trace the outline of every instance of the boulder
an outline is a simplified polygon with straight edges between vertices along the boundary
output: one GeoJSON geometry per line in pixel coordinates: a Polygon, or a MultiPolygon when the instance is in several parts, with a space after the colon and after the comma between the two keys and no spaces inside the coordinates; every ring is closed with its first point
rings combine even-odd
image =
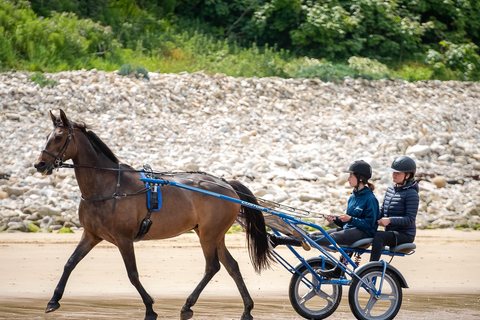
{"type": "Polygon", "coordinates": [[[441,176],[436,176],[432,181],[434,185],[438,188],[442,188],[446,187],[447,183],[447,181],[445,177],[441,176]]]}

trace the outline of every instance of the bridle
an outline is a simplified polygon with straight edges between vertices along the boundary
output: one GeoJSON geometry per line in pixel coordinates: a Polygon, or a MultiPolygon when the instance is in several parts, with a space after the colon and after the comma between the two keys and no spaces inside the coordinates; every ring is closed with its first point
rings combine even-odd
{"type": "Polygon", "coordinates": [[[58,153],[58,155],[56,155],[50,151],[45,148],[40,152],[45,153],[46,153],[54,158],[55,160],[54,165],[53,163],[54,168],[58,168],[57,169],[61,167],[65,159],[68,146],[71,140],[74,135],[74,131],[72,126],[70,125],[68,127],[69,129],[69,133],[66,140],[64,144],[58,153]]]}

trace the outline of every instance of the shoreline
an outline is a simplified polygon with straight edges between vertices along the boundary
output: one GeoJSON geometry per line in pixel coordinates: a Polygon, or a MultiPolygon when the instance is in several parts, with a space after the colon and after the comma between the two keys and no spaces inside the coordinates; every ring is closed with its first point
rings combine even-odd
{"type": "MultiPolygon", "coordinates": [[[[480,276],[477,271],[480,260],[480,232],[448,229],[440,230],[418,230],[416,240],[417,250],[413,255],[404,257],[395,257],[391,264],[399,270],[405,278],[409,287],[405,292],[422,294],[439,293],[480,294],[480,276]]],[[[38,234],[0,233],[0,246],[3,260],[0,266],[0,283],[4,284],[0,296],[19,296],[43,294],[50,295],[60,277],[65,263],[75,248],[82,234],[78,232],[74,234],[38,234]]],[[[184,296],[189,294],[203,275],[204,267],[204,259],[196,234],[185,234],[172,239],[143,241],[135,244],[137,263],[141,281],[149,292],[154,295],[184,296]]],[[[70,277],[65,294],[81,296],[95,292],[101,295],[109,292],[128,296],[138,294],[129,282],[118,249],[113,245],[103,241],[81,261],[70,277]]],[[[247,286],[251,292],[265,297],[286,295],[291,274],[277,263],[260,275],[255,274],[250,262],[246,247],[245,234],[226,234],[226,243],[231,253],[238,262],[247,286]]],[[[234,297],[238,294],[233,281],[223,267],[207,286],[203,295],[217,295],[234,297]]],[[[286,247],[275,249],[292,264],[298,263],[296,259],[286,247]]],[[[300,249],[306,257],[315,256],[315,249],[307,252],[300,249]]],[[[362,265],[368,262],[369,254],[363,254],[362,265]]]]}

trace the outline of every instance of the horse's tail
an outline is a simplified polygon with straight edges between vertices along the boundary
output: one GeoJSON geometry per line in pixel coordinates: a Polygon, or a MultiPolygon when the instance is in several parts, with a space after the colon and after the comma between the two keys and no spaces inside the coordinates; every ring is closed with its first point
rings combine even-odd
{"type": "MultiPolygon", "coordinates": [[[[242,221],[246,230],[247,238],[247,243],[249,252],[253,267],[258,274],[264,269],[267,269],[274,260],[272,254],[272,250],[268,242],[265,220],[261,211],[248,207],[242,206],[239,217],[242,221]]],[[[250,190],[240,182],[235,180],[228,181],[242,201],[253,203],[258,205],[258,201],[250,190]]]]}

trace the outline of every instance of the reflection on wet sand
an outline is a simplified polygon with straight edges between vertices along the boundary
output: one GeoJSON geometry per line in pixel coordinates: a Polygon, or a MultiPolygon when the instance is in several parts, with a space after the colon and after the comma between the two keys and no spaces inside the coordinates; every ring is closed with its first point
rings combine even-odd
{"type": "MultiPolygon", "coordinates": [[[[135,319],[142,320],[144,315],[144,307],[140,299],[128,299],[124,298],[112,299],[101,299],[94,297],[64,298],[61,302],[61,308],[52,314],[45,314],[44,310],[48,299],[28,298],[14,297],[16,298],[0,297],[0,319],[24,319],[35,320],[39,319],[58,320],[70,319],[79,320],[95,320],[104,319],[131,320],[135,319]]],[[[456,294],[452,295],[412,294],[406,293],[404,297],[402,307],[396,319],[434,319],[438,320],[463,319],[480,319],[480,299],[478,295],[456,294]]],[[[193,320],[226,320],[239,319],[242,312],[242,303],[240,299],[207,297],[200,299],[193,309],[195,313],[193,320]]],[[[256,299],[253,315],[256,320],[299,320],[303,318],[296,314],[287,298],[278,299],[256,299]]],[[[155,310],[159,315],[158,319],[179,319],[180,310],[185,299],[156,298],[155,310]]],[[[348,305],[348,297],[344,294],[340,307],[329,319],[352,319],[353,317],[348,305]]]]}

